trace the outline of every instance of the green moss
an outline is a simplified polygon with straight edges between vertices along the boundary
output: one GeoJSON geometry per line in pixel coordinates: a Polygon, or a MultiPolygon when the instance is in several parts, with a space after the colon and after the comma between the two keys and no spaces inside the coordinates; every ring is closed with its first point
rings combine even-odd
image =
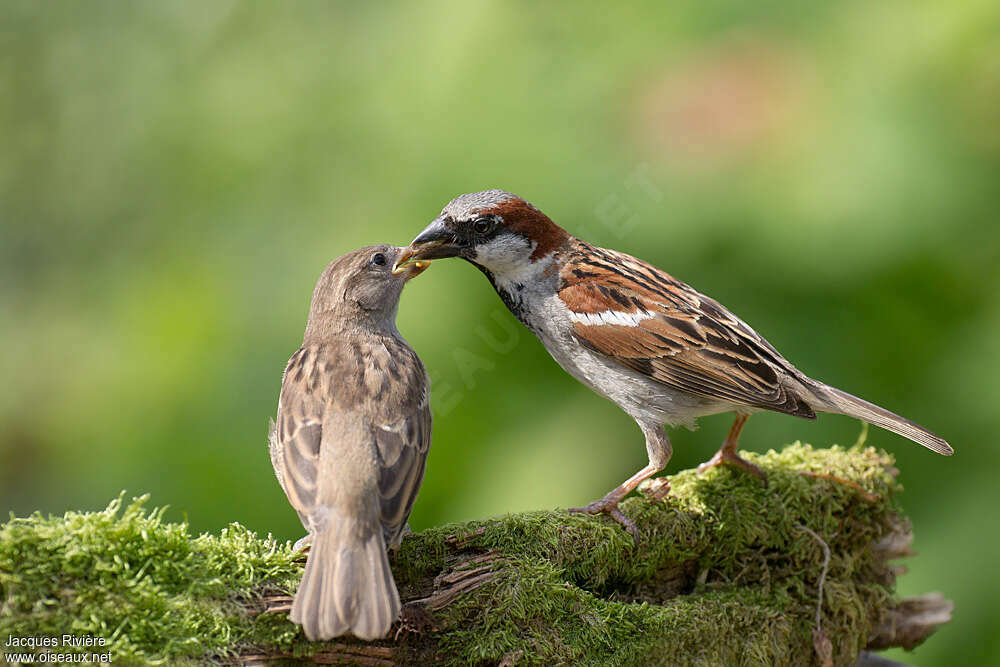
{"type": "Polygon", "coordinates": [[[294,627],[268,619],[254,622],[240,602],[269,589],[288,590],[301,574],[289,545],[261,538],[235,523],[217,536],[190,537],[186,525],[162,522],[163,510],[143,511],[146,496],[135,499],[122,511],[122,496],[111,502],[105,511],[93,513],[69,512],[60,517],[13,518],[0,529],[0,635],[57,636],[67,633],[109,639],[116,663],[133,664],[168,662],[229,654],[248,638],[265,636],[279,644],[290,644],[296,634],[294,627]]]}
{"type": "MultiPolygon", "coordinates": [[[[690,470],[671,477],[672,492],[663,503],[631,498],[622,507],[642,528],[642,543],[637,552],[630,537],[610,520],[555,512],[534,512],[463,525],[466,534],[484,531],[467,542],[467,548],[496,551],[511,562],[497,579],[446,609],[457,629],[441,642],[457,662],[498,659],[521,650],[541,663],[646,664],[659,660],[664,664],[793,664],[812,654],[812,626],[823,556],[821,545],[797,526],[808,526],[823,537],[833,552],[825,589],[823,621],[834,643],[834,656],[857,656],[881,610],[887,609],[892,593],[869,547],[892,528],[894,480],[886,471],[893,461],[884,453],[862,448],[819,450],[797,443],[781,452],[746,456],[769,472],[767,490],[753,477],[721,467],[701,476],[690,470]],[[656,600],[656,579],[666,570],[675,579],[679,562],[692,565],[686,595],[656,600]],[[870,496],[847,484],[800,475],[799,471],[833,474],[860,485],[870,496]],[[638,602],[636,593],[645,587],[647,603],[638,602]]],[[[442,567],[438,545],[429,551],[438,556],[427,558],[423,548],[457,532],[455,526],[445,526],[405,543],[399,561],[426,564],[431,571],[442,567]]],[[[411,576],[420,569],[412,565],[396,575],[411,576]]]]}
{"type": "MultiPolygon", "coordinates": [[[[426,660],[429,655],[454,664],[494,663],[523,650],[523,664],[799,664],[813,658],[812,631],[823,550],[801,526],[808,526],[829,544],[832,554],[824,592],[822,621],[838,663],[853,661],[892,599],[892,580],[869,547],[899,523],[892,495],[898,490],[887,454],[868,448],[816,450],[797,443],[780,452],[745,456],[768,471],[769,487],[742,472],[719,468],[700,476],[690,470],[671,477],[672,493],[661,503],[632,497],[622,507],[641,526],[641,546],[610,520],[555,511],[527,513],[438,527],[407,538],[392,561],[404,601],[430,595],[434,577],[474,556],[494,552],[495,578],[435,613],[435,630],[409,636],[398,648],[405,659],[426,660]],[[800,471],[830,474],[862,486],[866,494],[851,484],[801,475],[800,471]]],[[[186,525],[163,523],[162,510],[144,511],[145,496],[124,507],[120,496],[104,512],[13,518],[0,529],[0,633],[18,635],[91,635],[109,638],[117,662],[128,664],[224,659],[255,647],[306,655],[314,650],[282,614],[247,614],[261,594],[293,591],[302,570],[290,546],[259,537],[235,523],[218,535],[189,536],[186,525]]]]}

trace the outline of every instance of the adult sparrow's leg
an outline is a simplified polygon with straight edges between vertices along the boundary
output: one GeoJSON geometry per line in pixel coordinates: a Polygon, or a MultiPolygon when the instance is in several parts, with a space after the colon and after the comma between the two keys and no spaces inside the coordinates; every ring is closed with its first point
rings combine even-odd
{"type": "Polygon", "coordinates": [[[737,447],[740,433],[749,416],[745,414],[737,414],[736,418],[723,445],[711,459],[698,467],[698,472],[702,473],[718,465],[728,465],[740,467],[761,478],[765,486],[767,485],[767,478],[765,473],[756,465],[738,456],[737,447]]]}
{"type": "MultiPolygon", "coordinates": [[[[602,498],[579,508],[570,508],[568,512],[595,514],[606,513],[625,528],[633,537],[638,546],[638,528],[631,519],[622,513],[617,505],[642,482],[664,468],[669,460],[672,450],[669,440],[661,425],[640,425],[645,435],[649,461],[647,465],[602,498]]],[[[667,489],[658,489],[661,496],[665,494],[667,489]]]]}

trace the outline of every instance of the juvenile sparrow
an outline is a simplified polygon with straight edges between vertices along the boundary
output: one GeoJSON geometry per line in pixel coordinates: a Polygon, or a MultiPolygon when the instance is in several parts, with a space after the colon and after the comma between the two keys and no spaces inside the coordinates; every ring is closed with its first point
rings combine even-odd
{"type": "Polygon", "coordinates": [[[426,269],[426,261],[393,268],[402,249],[382,244],[360,249],[335,259],[325,268],[314,290],[302,346],[291,357],[284,371],[276,422],[270,434],[270,453],[276,476],[312,540],[304,573],[290,612],[290,620],[301,625],[309,640],[326,640],[349,632],[365,640],[383,637],[399,614],[400,602],[385,549],[399,544],[422,480],[431,437],[429,382],[423,363],[397,330],[395,319],[403,284],[426,269]]]}
{"type": "Polygon", "coordinates": [[[553,358],[572,376],[616,404],[636,421],[645,435],[649,464],[602,498],[572,512],[608,513],[636,537],[635,525],[616,505],[644,480],[666,467],[672,450],[662,425],[693,425],[697,417],[733,410],[737,417],[722,447],[699,471],[720,464],[737,465],[767,480],[761,469],[736,455],[739,434],[750,413],[765,409],[814,420],[816,411],[848,415],[887,429],[941,454],[952,455],[953,449],[941,438],[903,417],[804,375],[743,321],[716,302],[650,264],[623,253],[593,246],[570,235],[524,199],[497,189],[455,197],[401,255],[398,263],[459,256],[481,269],[512,313],[539,338],[553,358]]]}

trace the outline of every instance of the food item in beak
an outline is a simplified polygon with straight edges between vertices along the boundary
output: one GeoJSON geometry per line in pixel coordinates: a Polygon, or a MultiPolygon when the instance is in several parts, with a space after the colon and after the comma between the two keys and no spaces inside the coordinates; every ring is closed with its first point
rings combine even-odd
{"type": "Polygon", "coordinates": [[[417,276],[429,267],[431,262],[427,260],[416,260],[411,262],[407,261],[401,263],[398,259],[392,271],[395,276],[401,273],[408,273],[410,278],[417,276]]]}

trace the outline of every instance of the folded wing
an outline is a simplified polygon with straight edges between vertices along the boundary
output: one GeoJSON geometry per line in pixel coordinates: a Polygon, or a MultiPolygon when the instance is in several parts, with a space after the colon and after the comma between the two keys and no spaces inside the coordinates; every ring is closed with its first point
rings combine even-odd
{"type": "Polygon", "coordinates": [[[801,374],[756,332],[721,305],[645,262],[621,253],[590,247],[575,271],[562,275],[558,297],[570,309],[574,335],[582,345],[628,368],[677,390],[708,398],[772,410],[806,418],[816,418],[813,410],[798,394],[795,378],[801,374]]]}

